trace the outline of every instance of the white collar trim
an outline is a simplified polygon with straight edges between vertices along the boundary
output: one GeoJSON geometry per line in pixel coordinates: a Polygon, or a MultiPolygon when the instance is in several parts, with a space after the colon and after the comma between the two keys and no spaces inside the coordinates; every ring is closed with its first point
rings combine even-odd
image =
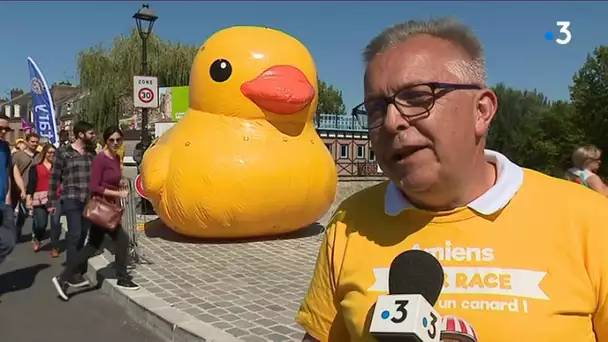
{"type": "MultiPolygon", "coordinates": [[[[486,149],[484,152],[486,160],[496,165],[497,169],[497,180],[494,186],[488,190],[482,195],[467,205],[471,209],[476,211],[483,215],[491,215],[504,208],[514,196],[521,186],[523,182],[523,177],[524,173],[522,168],[509,160],[506,156],[494,151],[486,149]]],[[[403,210],[415,208],[403,195],[399,188],[392,182],[388,182],[385,198],[385,214],[392,216],[398,216],[403,210]]]]}

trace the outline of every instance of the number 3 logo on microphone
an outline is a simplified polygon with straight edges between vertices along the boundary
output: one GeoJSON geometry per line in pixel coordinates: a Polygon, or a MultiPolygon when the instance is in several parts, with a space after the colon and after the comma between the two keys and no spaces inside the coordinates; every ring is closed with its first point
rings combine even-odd
{"type": "MultiPolygon", "coordinates": [[[[394,323],[398,324],[404,322],[408,317],[407,305],[409,304],[409,300],[395,300],[394,304],[396,306],[395,310],[396,314],[391,317],[389,310],[384,310],[381,314],[382,319],[389,319],[394,323]]],[[[428,337],[434,340],[437,335],[437,324],[439,320],[437,316],[432,312],[430,312],[429,317],[422,317],[422,326],[427,329],[428,337]]]]}
{"type": "MultiPolygon", "coordinates": [[[[390,319],[394,323],[400,323],[406,320],[407,318],[408,313],[406,307],[409,302],[408,300],[396,300],[394,305],[397,305],[396,311],[397,311],[399,316],[395,316],[390,319]]],[[[383,317],[386,312],[388,314],[388,311],[384,311],[383,313],[383,317]]]]}
{"type": "Polygon", "coordinates": [[[429,338],[434,339],[437,335],[437,326],[438,318],[432,311],[430,314],[430,323],[425,316],[423,319],[423,326],[425,327],[429,326],[428,330],[427,331],[429,338]]]}

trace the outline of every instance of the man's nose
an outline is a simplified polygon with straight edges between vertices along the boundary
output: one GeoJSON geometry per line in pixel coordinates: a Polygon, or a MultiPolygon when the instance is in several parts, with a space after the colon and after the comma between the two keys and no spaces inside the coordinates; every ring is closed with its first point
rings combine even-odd
{"type": "Polygon", "coordinates": [[[399,131],[405,130],[411,126],[407,118],[402,115],[399,111],[394,104],[388,104],[387,108],[384,125],[385,129],[391,132],[395,133],[399,131]]]}

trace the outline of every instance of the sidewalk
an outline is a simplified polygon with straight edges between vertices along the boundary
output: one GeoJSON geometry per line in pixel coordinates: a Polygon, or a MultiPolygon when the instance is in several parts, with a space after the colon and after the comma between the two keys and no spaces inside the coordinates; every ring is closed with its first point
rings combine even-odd
{"type": "MultiPolygon", "coordinates": [[[[61,271],[64,258],[51,259],[48,250],[37,253],[32,252],[30,242],[18,244],[14,251],[0,266],[0,335],[2,341],[11,342],[105,342],[109,341],[118,342],[163,342],[154,332],[137,323],[127,314],[126,310],[101,291],[92,288],[80,290],[67,303],[59,299],[50,279],[61,271]]],[[[24,233],[30,233],[29,223],[24,229],[24,233]]]]}
{"type": "Polygon", "coordinates": [[[146,224],[146,231],[138,234],[140,253],[150,264],[138,265],[132,273],[136,282],[142,285],[142,290],[135,292],[121,291],[113,287],[112,272],[108,272],[108,262],[114,258],[108,251],[90,261],[90,265],[99,272],[90,276],[109,277],[104,283],[103,289],[156,332],[168,340],[179,341],[301,341],[305,332],[294,322],[295,314],[308,287],[321,240],[318,234],[324,227],[315,225],[296,234],[279,239],[217,243],[202,243],[186,239],[165,228],[158,219],[146,224]]]}

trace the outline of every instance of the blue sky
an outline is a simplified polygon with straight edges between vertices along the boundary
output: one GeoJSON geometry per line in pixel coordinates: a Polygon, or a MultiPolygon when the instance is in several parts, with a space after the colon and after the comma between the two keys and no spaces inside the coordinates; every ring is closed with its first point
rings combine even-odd
{"type": "MultiPolygon", "coordinates": [[[[284,30],[299,39],[308,47],[316,61],[320,78],[342,89],[347,106],[354,106],[362,98],[362,72],[361,51],[368,41],[386,27],[407,20],[451,15],[473,27],[485,45],[490,83],[504,82],[512,87],[541,90],[552,100],[569,98],[568,88],[573,75],[585,61],[586,57],[597,45],[608,44],[608,2],[345,2],[149,2],[159,17],[154,31],[164,39],[201,45],[207,37],[219,29],[235,25],[253,25],[268,26],[284,30]],[[545,40],[545,32],[559,33],[555,21],[571,21],[572,40],[567,46],[545,40]]],[[[141,2],[0,2],[2,21],[0,35],[0,96],[4,96],[13,87],[28,88],[27,55],[33,56],[50,83],[66,80],[77,81],[75,57],[79,51],[101,42],[109,42],[117,35],[128,34],[134,25],[132,15],[141,6],[141,2]]]]}

